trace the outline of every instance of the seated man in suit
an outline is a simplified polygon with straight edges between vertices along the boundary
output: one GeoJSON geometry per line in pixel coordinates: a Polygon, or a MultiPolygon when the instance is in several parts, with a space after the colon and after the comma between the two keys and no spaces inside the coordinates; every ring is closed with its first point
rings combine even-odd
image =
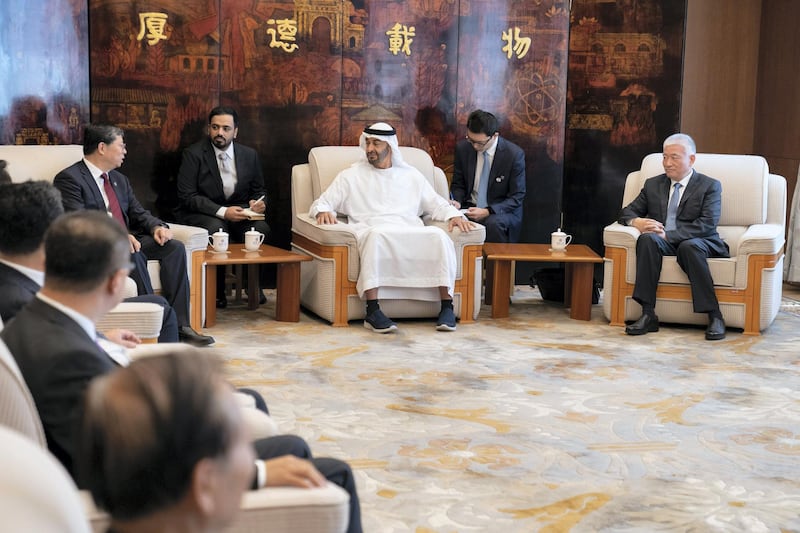
{"type": "Polygon", "coordinates": [[[642,317],[625,328],[628,335],[641,335],[659,330],[658,318],[655,313],[656,292],[664,255],[677,256],[678,265],[686,272],[691,284],[694,312],[707,314],[709,320],[705,335],[707,340],[719,340],[725,338],[725,324],[720,309],[707,259],[713,257],[729,257],[729,246],[722,240],[717,231],[721,210],[721,184],[716,180],[693,170],[697,147],[692,138],[684,134],[673,134],[663,142],[663,164],[665,173],[648,179],[637,197],[621,211],[619,222],[636,228],[641,232],[636,243],[636,278],[633,297],[642,307],[642,317]]]}
{"type": "Polygon", "coordinates": [[[466,209],[465,214],[469,219],[482,224],[486,227],[486,242],[497,243],[518,242],[522,224],[523,201],[526,193],[526,178],[525,155],[521,148],[509,141],[499,136],[497,117],[483,110],[474,110],[468,117],[466,138],[457,144],[455,153],[454,170],[451,186],[452,204],[457,208],[466,209]]]}
{"type": "MultiPolygon", "coordinates": [[[[3,297],[0,301],[0,316],[6,324],[28,303],[32,301],[44,282],[44,235],[50,224],[63,213],[60,193],[50,183],[29,181],[24,183],[0,185],[0,293],[3,297]]],[[[178,342],[178,326],[174,311],[162,297],[155,295],[144,295],[126,299],[125,301],[155,303],[163,308],[162,325],[158,342],[178,342]]],[[[119,330],[105,332],[106,336],[118,343],[129,344],[139,342],[133,333],[119,330]]]]}
{"type": "MultiPolygon", "coordinates": [[[[220,362],[202,352],[180,351],[133,361],[130,365],[93,380],[87,391],[77,454],[78,477],[90,491],[97,505],[111,514],[110,530],[127,532],[178,531],[218,531],[228,526],[239,509],[243,492],[253,485],[253,480],[258,477],[253,446],[239,408],[228,385],[223,380],[220,362]]],[[[310,462],[291,456],[270,461],[268,485],[288,484],[276,462],[290,460],[308,472],[300,477],[314,487],[326,483],[310,462]]]]}
{"type": "MultiPolygon", "coordinates": [[[[261,163],[256,151],[239,143],[233,143],[238,134],[239,121],[237,112],[233,108],[220,106],[211,110],[208,120],[208,136],[199,142],[185,149],[177,180],[179,207],[176,213],[179,223],[206,228],[210,235],[220,229],[229,234],[231,242],[244,243],[244,233],[252,228],[264,234],[266,240],[271,232],[268,224],[262,220],[250,220],[245,210],[246,206],[258,214],[264,214],[266,209],[265,191],[261,163]]],[[[224,276],[218,274],[217,307],[224,308],[227,304],[224,288],[224,276]]],[[[261,284],[263,288],[267,282],[266,265],[261,267],[261,284]]],[[[266,302],[263,293],[259,291],[260,303],[266,302]]]]}
{"type": "MultiPolygon", "coordinates": [[[[82,400],[90,380],[130,363],[125,350],[97,334],[94,323],[120,302],[125,279],[132,268],[128,235],[123,227],[101,212],[89,210],[64,214],[51,224],[45,235],[45,284],[31,303],[23,308],[0,334],[18,364],[21,373],[30,390],[41,419],[49,449],[75,478],[76,434],[82,413],[82,400]]],[[[336,459],[313,458],[307,444],[298,437],[284,435],[257,440],[255,444],[258,457],[267,459],[290,455],[311,460],[313,464],[328,480],[341,486],[350,493],[350,514],[352,531],[360,531],[359,503],[352,472],[347,464],[336,459]]],[[[298,477],[296,484],[313,484],[313,472],[292,459],[276,464],[278,480],[295,472],[298,477]]]]}
{"type": "Polygon", "coordinates": [[[426,178],[414,167],[405,162],[400,151],[395,128],[385,123],[377,123],[365,129],[360,138],[360,145],[364,152],[363,159],[340,172],[330,185],[310,207],[309,215],[319,224],[336,224],[338,212],[348,216],[350,226],[356,230],[361,267],[356,286],[360,297],[366,301],[365,327],[379,333],[389,333],[397,330],[397,325],[380,310],[378,295],[397,293],[399,287],[404,295],[412,288],[420,298],[439,298],[441,306],[436,325],[437,331],[455,331],[456,323],[452,299],[457,267],[453,242],[440,227],[424,225],[420,217],[427,214],[434,220],[448,222],[448,231],[458,230],[469,233],[473,225],[435,191],[426,178]]]}
{"type": "Polygon", "coordinates": [[[208,345],[214,343],[214,338],[196,333],[190,326],[189,293],[185,248],[181,242],[172,239],[172,233],[168,225],[143,208],[136,198],[128,178],[115,169],[121,166],[127,153],[123,137],[124,132],[120,128],[104,125],[86,125],[84,132],[84,159],[57,173],[53,183],[61,193],[65,211],[89,209],[107,213],[128,231],[131,257],[135,268],[130,275],[136,281],[139,294],[154,294],[147,270],[147,259],[157,259],[160,263],[160,272],[163,294],[176,313],[181,340],[199,345],[208,345]]]}

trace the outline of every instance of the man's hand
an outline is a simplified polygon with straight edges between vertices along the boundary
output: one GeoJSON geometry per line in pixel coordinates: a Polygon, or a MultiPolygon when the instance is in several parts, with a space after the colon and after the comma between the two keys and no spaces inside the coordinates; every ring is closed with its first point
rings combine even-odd
{"type": "Polygon", "coordinates": [[[266,460],[265,463],[267,471],[267,486],[293,486],[303,488],[323,487],[327,482],[324,477],[315,467],[310,461],[290,455],[286,455],[274,459],[266,460]]]}
{"type": "Polygon", "coordinates": [[[249,206],[251,210],[257,213],[265,213],[266,205],[263,200],[254,201],[256,200],[249,200],[249,206]]]}
{"type": "Polygon", "coordinates": [[[471,207],[464,213],[470,220],[478,222],[482,221],[486,218],[491,214],[487,208],[471,207]]]}
{"type": "Polygon", "coordinates": [[[163,246],[167,242],[173,238],[173,234],[169,228],[162,226],[156,226],[153,231],[153,237],[157,244],[163,246]]]}
{"type": "Polygon", "coordinates": [[[236,206],[227,207],[224,215],[224,219],[234,221],[242,221],[248,218],[244,211],[242,207],[236,206]]]}
{"type": "Polygon", "coordinates": [[[136,237],[129,233],[128,237],[130,246],[130,253],[134,253],[138,252],[141,248],[141,244],[136,238],[136,237]]]}
{"type": "Polygon", "coordinates": [[[658,234],[662,237],[664,237],[664,227],[662,223],[656,220],[649,218],[638,217],[630,220],[630,225],[636,228],[642,233],[654,233],[658,234]]]}
{"type": "Polygon", "coordinates": [[[328,224],[337,224],[338,222],[336,217],[333,212],[321,212],[317,214],[316,219],[317,224],[323,225],[328,224]]]}
{"type": "Polygon", "coordinates": [[[453,217],[448,220],[448,231],[452,232],[455,227],[459,227],[460,231],[466,233],[471,231],[475,226],[468,220],[462,216],[456,216],[458,217],[453,217]]]}
{"type": "Polygon", "coordinates": [[[132,331],[121,329],[115,329],[104,332],[105,337],[109,340],[126,348],[130,349],[135,347],[141,343],[141,339],[132,331]]]}
{"type": "Polygon", "coordinates": [[[456,209],[460,209],[461,205],[458,201],[451,199],[447,201],[450,203],[449,204],[456,208],[456,209]]]}

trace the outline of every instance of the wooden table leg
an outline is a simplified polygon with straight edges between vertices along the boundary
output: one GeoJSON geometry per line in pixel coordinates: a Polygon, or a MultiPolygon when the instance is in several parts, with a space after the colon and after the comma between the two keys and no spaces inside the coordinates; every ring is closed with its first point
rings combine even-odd
{"type": "Polygon", "coordinates": [[[593,282],[593,273],[594,269],[592,263],[574,263],[568,265],[565,274],[565,302],[569,302],[570,308],[570,318],[578,320],[590,321],[591,317],[593,282]],[[567,295],[567,286],[570,286],[571,293],[568,300],[566,299],[567,295]]]}
{"type": "Polygon", "coordinates": [[[216,293],[217,267],[213,265],[211,266],[205,266],[206,276],[206,288],[205,292],[206,296],[206,320],[205,327],[209,328],[214,326],[216,323],[216,293]]]}
{"type": "Polygon", "coordinates": [[[204,262],[203,260],[205,252],[201,250],[197,250],[192,253],[192,274],[190,290],[190,325],[196,331],[200,331],[202,327],[203,295],[204,290],[202,285],[204,262]]]}
{"type": "Polygon", "coordinates": [[[292,262],[294,263],[281,263],[277,265],[276,302],[276,320],[287,322],[298,322],[300,314],[300,279],[301,270],[300,263],[292,262]]]}
{"type": "Polygon", "coordinates": [[[488,263],[494,263],[494,274],[491,280],[492,288],[492,312],[491,314],[492,318],[504,318],[509,316],[510,283],[511,267],[511,261],[501,260],[495,260],[488,263]]]}
{"type": "Polygon", "coordinates": [[[260,289],[258,277],[259,265],[257,264],[247,264],[248,284],[248,309],[253,310],[257,309],[259,305],[259,295],[260,289]]]}
{"type": "MultiPolygon", "coordinates": [[[[484,258],[484,264],[485,266],[482,272],[479,272],[475,275],[479,275],[483,276],[481,285],[483,288],[483,301],[488,304],[493,300],[493,292],[492,287],[494,275],[495,261],[489,261],[484,258]]],[[[480,299],[480,294],[478,296],[480,299]]]]}

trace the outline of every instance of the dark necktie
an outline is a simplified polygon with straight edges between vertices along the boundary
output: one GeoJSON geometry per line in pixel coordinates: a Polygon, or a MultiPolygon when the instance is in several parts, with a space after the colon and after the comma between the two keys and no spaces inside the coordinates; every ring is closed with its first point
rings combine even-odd
{"type": "Polygon", "coordinates": [[[665,231],[676,230],[676,218],[680,197],[680,193],[681,183],[675,183],[673,189],[674,189],[668,205],[665,226],[665,231]]]}
{"type": "Polygon", "coordinates": [[[104,183],[104,189],[108,202],[108,208],[113,218],[123,226],[123,228],[127,228],[116,194],[111,184],[107,173],[102,173],[101,177],[104,183]]]}

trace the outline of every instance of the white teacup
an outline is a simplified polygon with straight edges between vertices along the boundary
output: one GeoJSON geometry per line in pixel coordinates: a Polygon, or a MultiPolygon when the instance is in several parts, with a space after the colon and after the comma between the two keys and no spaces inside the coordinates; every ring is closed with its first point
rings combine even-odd
{"type": "Polygon", "coordinates": [[[215,252],[226,252],[228,248],[229,240],[229,234],[221,229],[209,236],[209,242],[215,252]]]}
{"type": "Polygon", "coordinates": [[[245,232],[244,237],[244,243],[246,251],[257,251],[264,240],[265,236],[263,233],[257,231],[253,228],[249,231],[245,232]]]}
{"type": "Polygon", "coordinates": [[[572,241],[572,236],[561,231],[561,228],[558,228],[558,230],[551,233],[551,251],[565,251],[568,245],[572,241]]]}

